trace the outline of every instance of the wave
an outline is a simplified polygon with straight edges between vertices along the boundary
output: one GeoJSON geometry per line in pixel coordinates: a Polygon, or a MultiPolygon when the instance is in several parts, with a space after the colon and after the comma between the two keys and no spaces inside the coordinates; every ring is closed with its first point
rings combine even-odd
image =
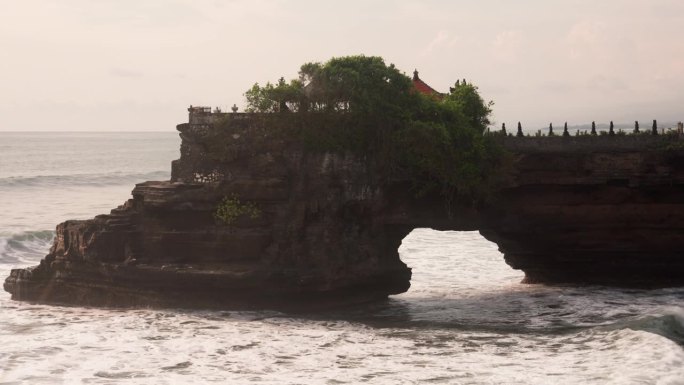
{"type": "Polygon", "coordinates": [[[43,187],[66,186],[107,186],[123,184],[131,184],[151,180],[167,180],[169,177],[169,171],[155,171],[151,172],[129,173],[118,172],[104,173],[91,173],[63,175],[29,176],[31,177],[12,177],[0,178],[0,187],[43,187]]]}
{"type": "Polygon", "coordinates": [[[0,263],[7,264],[25,264],[34,263],[38,261],[46,255],[53,241],[55,235],[54,231],[29,231],[11,235],[7,237],[0,236],[0,263]]]}
{"type": "Polygon", "coordinates": [[[660,335],[671,340],[679,345],[684,346],[684,308],[678,307],[670,307],[663,314],[647,316],[635,320],[631,320],[621,325],[614,325],[617,327],[644,331],[660,335]]]}

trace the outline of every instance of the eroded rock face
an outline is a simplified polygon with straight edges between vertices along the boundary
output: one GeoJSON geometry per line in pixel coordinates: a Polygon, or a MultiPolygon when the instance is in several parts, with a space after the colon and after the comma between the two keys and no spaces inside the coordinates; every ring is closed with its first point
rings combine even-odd
{"type": "Polygon", "coordinates": [[[381,298],[408,290],[411,271],[400,259],[397,251],[402,239],[412,229],[401,224],[385,224],[380,219],[388,208],[385,193],[371,166],[351,156],[306,153],[300,144],[272,136],[252,120],[236,120],[228,129],[219,131],[203,125],[179,125],[182,138],[181,158],[173,163],[172,181],[140,183],[133,189],[133,198],[111,213],[86,221],[68,221],[58,226],[56,241],[49,254],[37,267],[12,271],[4,286],[14,299],[104,305],[262,306],[277,307],[287,305],[326,306],[381,298]],[[224,196],[235,196],[258,207],[259,217],[240,216],[233,224],[222,224],[213,217],[217,206],[224,196]]]}
{"type": "Polygon", "coordinates": [[[408,290],[412,271],[400,260],[397,250],[403,238],[415,227],[429,227],[442,230],[479,230],[487,238],[497,243],[511,266],[525,271],[528,282],[668,285],[684,283],[684,264],[680,250],[684,245],[684,154],[679,150],[662,151],[665,139],[641,138],[571,138],[505,138],[505,144],[513,153],[513,174],[495,202],[486,209],[453,208],[449,214],[439,197],[415,197],[406,181],[384,179],[373,165],[353,156],[305,151],[300,143],[265,130],[257,119],[236,115],[226,127],[219,129],[204,124],[178,125],[182,140],[180,159],[173,162],[171,181],[136,184],[132,199],[110,213],[85,221],[68,221],[58,226],[54,246],[37,267],[13,270],[3,285],[14,299],[87,305],[136,306],[252,307],[318,307],[370,301],[408,290]],[[217,206],[224,196],[234,196],[259,208],[258,217],[241,216],[232,224],[222,224],[213,216],[217,206]]]}
{"type": "Polygon", "coordinates": [[[542,138],[525,142],[526,138],[509,140],[506,146],[517,154],[515,184],[503,190],[502,199],[487,214],[481,233],[490,240],[498,244],[508,264],[525,272],[527,283],[591,283],[616,285],[665,286],[684,285],[684,158],[678,138],[626,136],[613,139],[607,136],[592,138],[542,138]]]}

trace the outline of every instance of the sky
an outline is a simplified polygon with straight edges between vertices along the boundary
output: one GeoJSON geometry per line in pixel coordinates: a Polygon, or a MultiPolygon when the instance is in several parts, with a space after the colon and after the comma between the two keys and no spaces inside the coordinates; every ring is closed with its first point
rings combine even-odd
{"type": "Polygon", "coordinates": [[[494,101],[492,120],[497,127],[504,122],[511,127],[520,120],[525,128],[590,122],[677,121],[684,119],[684,0],[341,0],[0,0],[0,131],[174,131],[176,124],[187,121],[188,105],[218,106],[226,110],[234,104],[244,108],[244,93],[253,83],[295,78],[302,63],[349,55],[381,56],[408,75],[418,68],[421,79],[443,93],[459,78],[477,84],[484,99],[494,101]]]}

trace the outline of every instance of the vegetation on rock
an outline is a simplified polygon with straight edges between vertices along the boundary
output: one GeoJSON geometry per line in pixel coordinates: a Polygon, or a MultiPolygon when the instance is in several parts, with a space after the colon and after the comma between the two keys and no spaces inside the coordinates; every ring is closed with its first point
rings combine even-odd
{"type": "Polygon", "coordinates": [[[216,208],[214,215],[215,219],[226,225],[232,225],[240,216],[246,216],[252,219],[256,219],[261,215],[261,211],[252,203],[242,203],[236,195],[229,196],[225,196],[216,208]]]}
{"type": "Polygon", "coordinates": [[[305,63],[299,70],[299,78],[286,82],[283,77],[275,84],[255,85],[245,93],[249,112],[280,112],[265,120],[274,126],[281,126],[285,121],[296,132],[300,132],[308,145],[322,151],[353,152],[389,172],[391,176],[400,176],[410,179],[421,194],[437,190],[449,201],[457,196],[475,202],[486,200],[494,189],[492,184],[497,182],[504,159],[504,152],[494,135],[485,135],[493,102],[484,102],[475,85],[457,82],[446,95],[425,95],[414,89],[411,79],[380,57],[350,56],[330,59],[327,63],[305,63]]]}

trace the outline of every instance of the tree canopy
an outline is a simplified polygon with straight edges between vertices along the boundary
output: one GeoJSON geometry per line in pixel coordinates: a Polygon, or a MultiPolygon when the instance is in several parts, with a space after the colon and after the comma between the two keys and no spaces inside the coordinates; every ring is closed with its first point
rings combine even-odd
{"type": "Polygon", "coordinates": [[[387,66],[381,57],[350,56],[339,58],[334,58],[325,63],[307,63],[301,66],[298,79],[293,79],[288,83],[282,78],[274,85],[269,82],[263,88],[257,83],[245,93],[248,104],[247,110],[253,112],[295,111],[302,112],[340,112],[373,113],[383,109],[387,113],[393,114],[416,104],[416,96],[411,91],[412,87],[411,80],[391,65],[387,66]]]}
{"type": "Polygon", "coordinates": [[[359,55],[335,58],[323,63],[307,63],[301,66],[298,79],[287,81],[282,77],[276,84],[266,83],[264,87],[256,84],[245,93],[249,112],[273,112],[290,113],[294,116],[325,116],[334,118],[317,120],[316,126],[306,131],[307,138],[324,150],[354,151],[392,171],[409,176],[421,193],[436,189],[448,199],[459,196],[475,201],[481,201],[487,198],[503,161],[501,148],[491,136],[485,135],[493,103],[484,101],[475,85],[457,82],[446,95],[424,95],[414,88],[411,79],[391,64],[387,66],[381,57],[359,55]]]}

